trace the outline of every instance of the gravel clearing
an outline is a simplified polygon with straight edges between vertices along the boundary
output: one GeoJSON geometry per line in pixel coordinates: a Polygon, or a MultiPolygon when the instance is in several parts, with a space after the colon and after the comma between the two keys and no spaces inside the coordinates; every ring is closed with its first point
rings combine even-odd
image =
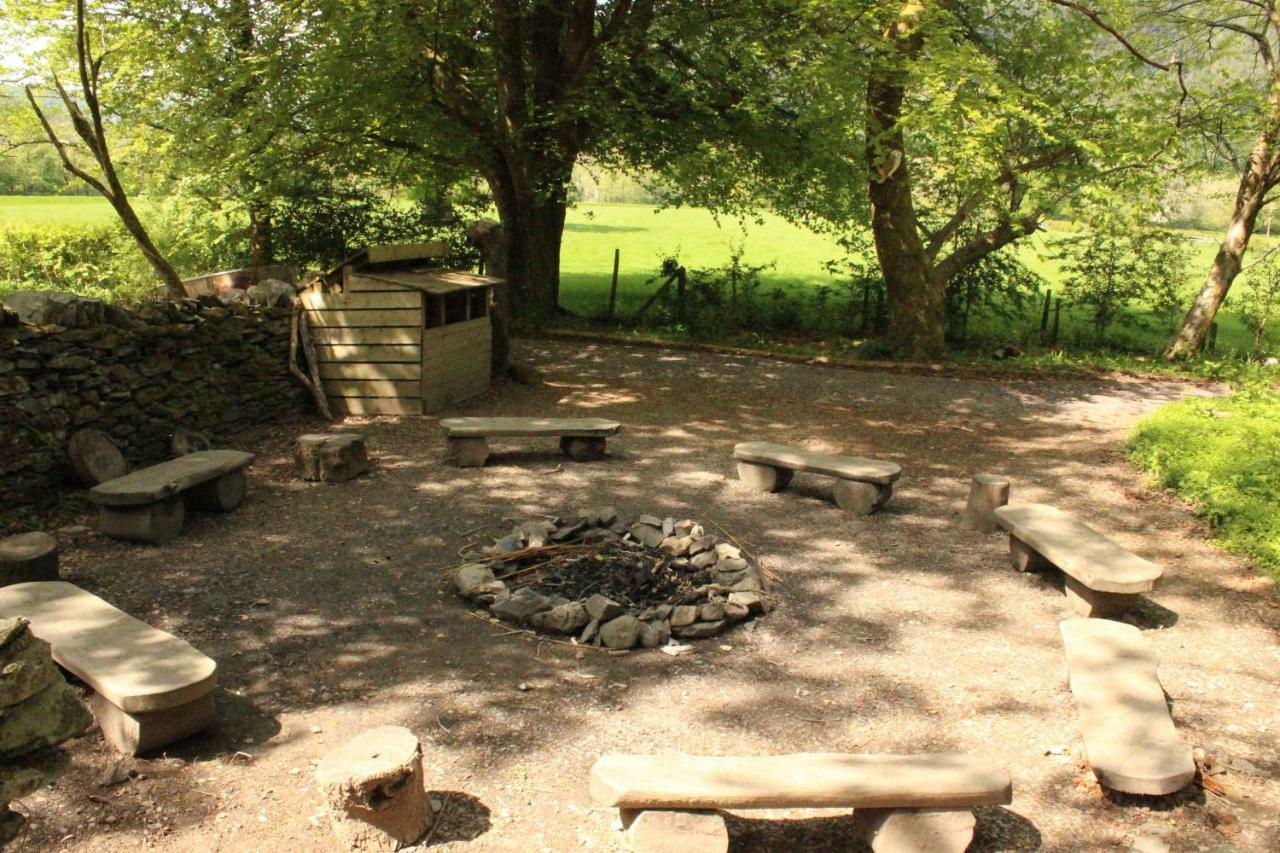
{"type": "MultiPolygon", "coordinates": [[[[603,751],[717,753],[974,751],[1000,760],[1014,776],[1013,806],[979,809],[974,850],[1127,849],[1140,831],[1166,831],[1175,850],[1279,850],[1280,596],[1242,560],[1214,548],[1204,525],[1172,498],[1150,491],[1122,457],[1126,432],[1146,411],[1200,389],[1185,384],[1131,379],[974,379],[852,371],[674,350],[524,340],[516,355],[544,370],[548,382],[537,389],[510,384],[440,415],[600,416],[625,424],[603,462],[576,464],[561,457],[554,440],[495,440],[488,467],[466,470],[441,465],[444,443],[435,418],[347,419],[367,436],[373,474],[341,485],[302,482],[292,475],[291,441],[316,423],[283,424],[243,448],[258,454],[245,504],[229,516],[195,515],[180,540],[160,547],[136,546],[89,534],[63,540],[63,577],[186,639],[220,662],[220,728],[145,760],[113,756],[95,733],[70,743],[72,770],[56,785],[15,804],[32,822],[16,849],[332,850],[313,769],[322,755],[373,725],[407,725],[423,742],[427,785],[442,813],[429,846],[449,850],[622,850],[613,814],[592,804],[586,790],[589,767],[603,751]],[[610,655],[512,632],[471,616],[446,574],[465,542],[502,535],[516,520],[598,505],[720,524],[777,576],[778,609],[676,657],[660,654],[610,655]],[[1059,589],[1009,568],[1006,536],[965,531],[958,523],[973,472],[1008,474],[1015,500],[1053,503],[1167,569],[1164,581],[1136,619],[1161,659],[1160,674],[1180,733],[1227,770],[1177,795],[1150,799],[1106,794],[1079,763],[1080,735],[1057,624],[1071,615],[1059,589]],[[842,512],[829,501],[831,479],[802,475],[781,495],[751,493],[735,479],[732,446],[752,438],[898,462],[904,473],[887,508],[867,518],[842,512]]],[[[728,821],[734,851],[863,850],[846,812],[738,812],[728,821]]]]}

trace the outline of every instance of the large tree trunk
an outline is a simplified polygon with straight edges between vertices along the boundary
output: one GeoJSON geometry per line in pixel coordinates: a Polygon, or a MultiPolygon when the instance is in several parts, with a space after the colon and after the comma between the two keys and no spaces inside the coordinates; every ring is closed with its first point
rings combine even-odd
{"type": "Polygon", "coordinates": [[[1194,356],[1203,345],[1215,317],[1242,265],[1243,257],[1248,247],[1258,215],[1276,179],[1277,142],[1280,135],[1280,78],[1275,78],[1272,83],[1264,125],[1251,150],[1249,160],[1240,181],[1231,220],[1204,284],[1178,330],[1166,348],[1164,357],[1170,361],[1194,356]]]}
{"type": "Polygon", "coordinates": [[[515,186],[516,182],[501,174],[489,176],[489,184],[496,204],[506,243],[506,275],[515,314],[536,322],[548,319],[556,313],[558,303],[561,242],[567,206],[562,193],[548,195],[527,188],[515,186]]]}
{"type": "MultiPolygon", "coordinates": [[[[871,211],[871,228],[889,300],[889,342],[898,354],[911,360],[928,360],[942,355],[945,345],[945,285],[937,276],[921,236],[913,203],[909,164],[900,122],[906,83],[906,72],[893,57],[883,57],[868,79],[868,91],[866,160],[871,211]]],[[[920,50],[920,39],[909,3],[897,25],[886,34],[904,54],[920,50]]]]}

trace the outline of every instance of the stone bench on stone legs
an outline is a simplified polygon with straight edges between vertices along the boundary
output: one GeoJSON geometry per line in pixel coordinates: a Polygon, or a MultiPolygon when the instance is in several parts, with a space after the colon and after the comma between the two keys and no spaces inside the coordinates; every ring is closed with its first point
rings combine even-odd
{"type": "Polygon", "coordinates": [[[976,806],[1009,804],[1013,787],[1007,770],[982,758],[965,754],[879,755],[815,753],[772,756],[604,755],[591,768],[590,788],[593,799],[601,805],[618,808],[635,853],[654,853],[674,849],[696,853],[724,853],[728,848],[727,830],[719,809],[852,808],[857,829],[875,852],[962,853],[972,840],[975,822],[971,809],[976,806]],[[684,839],[682,846],[674,846],[673,839],[684,839]]]}
{"type": "Polygon", "coordinates": [[[212,691],[216,681],[216,663],[185,641],[139,621],[96,596],[64,581],[22,583],[0,589],[0,618],[23,617],[29,621],[31,633],[50,644],[54,661],[93,689],[89,703],[108,743],[119,751],[136,756],[200,731],[215,722],[212,691]]]}
{"type": "Polygon", "coordinates": [[[1048,505],[1030,503],[1005,505],[992,511],[996,523],[1009,533],[1011,562],[1016,570],[1025,571],[1057,568],[1064,574],[1065,593],[1073,610],[1084,616],[1105,617],[1122,615],[1136,603],[1141,593],[1151,591],[1164,572],[1161,567],[1136,555],[1064,512],[1048,505]]]}
{"type": "Polygon", "coordinates": [[[1162,795],[1180,790],[1192,780],[1196,771],[1191,746],[1179,738],[1157,675],[1158,659],[1139,630],[1131,625],[1102,619],[1079,618],[1062,621],[1060,627],[1066,654],[1070,688],[1077,704],[1087,759],[1102,786],[1131,794],[1162,795]]]}
{"type": "Polygon", "coordinates": [[[604,457],[607,437],[616,435],[622,427],[618,422],[597,418],[463,417],[442,419],[440,423],[445,432],[447,444],[446,463],[459,467],[481,467],[489,456],[488,439],[500,437],[559,437],[562,452],[575,461],[594,461],[604,457]]]}
{"type": "Polygon", "coordinates": [[[894,463],[815,451],[767,442],[744,442],[736,445],[734,451],[739,479],[758,491],[775,492],[786,489],[796,471],[835,477],[837,481],[833,490],[834,499],[842,509],[866,515],[882,507],[892,496],[894,483],[901,475],[901,467],[894,463]]]}
{"type": "Polygon", "coordinates": [[[139,470],[96,486],[89,493],[91,500],[99,506],[98,528],[105,534],[120,539],[147,542],[163,542],[174,538],[180,533],[187,508],[224,512],[230,511],[242,502],[246,488],[245,468],[254,461],[253,453],[231,450],[208,450],[193,453],[139,470]]]}

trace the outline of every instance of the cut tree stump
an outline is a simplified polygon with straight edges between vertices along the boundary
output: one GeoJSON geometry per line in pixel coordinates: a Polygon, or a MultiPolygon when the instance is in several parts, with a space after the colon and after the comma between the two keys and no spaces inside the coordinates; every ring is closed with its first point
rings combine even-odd
{"type": "Polygon", "coordinates": [[[416,842],[428,829],[432,816],[424,786],[421,748],[418,739],[405,727],[385,726],[368,730],[323,758],[317,767],[315,777],[325,799],[334,833],[347,848],[357,850],[393,851],[416,842]]]}
{"type": "Polygon", "coordinates": [[[120,450],[106,433],[95,429],[82,429],[71,436],[68,445],[68,454],[73,471],[80,482],[90,487],[124,476],[128,471],[127,464],[120,450]]]}
{"type": "Polygon", "coordinates": [[[335,434],[307,434],[299,437],[295,449],[295,467],[298,475],[305,480],[336,483],[348,481],[368,471],[369,467],[364,437],[356,433],[339,433],[335,434]]]}
{"type": "Polygon", "coordinates": [[[56,539],[51,535],[41,532],[29,532],[0,539],[0,587],[30,581],[49,581],[58,579],[58,551],[56,539]]]}
{"type": "Polygon", "coordinates": [[[993,514],[995,509],[1008,504],[1011,487],[1010,480],[1003,476],[981,473],[974,476],[972,480],[966,508],[962,517],[962,527],[984,533],[993,533],[998,527],[993,514]]]}

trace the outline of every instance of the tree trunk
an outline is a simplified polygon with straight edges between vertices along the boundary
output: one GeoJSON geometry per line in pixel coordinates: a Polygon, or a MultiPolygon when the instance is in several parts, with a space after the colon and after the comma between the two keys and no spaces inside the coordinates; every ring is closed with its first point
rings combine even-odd
{"type": "Polygon", "coordinates": [[[555,314],[557,307],[561,242],[567,205],[562,197],[541,198],[533,191],[513,186],[514,182],[504,176],[490,176],[489,183],[498,211],[506,243],[506,275],[514,314],[535,321],[547,320],[555,314]]]}
{"type": "Polygon", "coordinates": [[[108,198],[126,229],[133,238],[139,249],[163,283],[167,294],[174,299],[186,298],[187,294],[179,276],[175,269],[153,243],[147,231],[134,211],[118,182],[113,180],[118,196],[108,198]]]}
{"type": "Polygon", "coordinates": [[[265,206],[251,203],[249,207],[250,224],[249,228],[250,262],[252,266],[264,266],[274,263],[275,254],[273,224],[270,212],[265,206]]]}
{"type": "Polygon", "coordinates": [[[865,153],[867,167],[872,232],[889,299],[889,342],[898,354],[912,360],[930,360],[943,354],[945,342],[945,286],[936,274],[921,237],[913,204],[910,171],[900,121],[905,90],[905,72],[883,59],[884,64],[873,70],[868,82],[867,143],[865,153]]]}
{"type": "Polygon", "coordinates": [[[1164,351],[1164,358],[1171,361],[1194,356],[1203,345],[1218,311],[1242,265],[1243,257],[1248,247],[1258,215],[1275,180],[1277,138],[1280,134],[1280,77],[1273,78],[1264,125],[1252,148],[1247,166],[1241,178],[1230,223],[1217,252],[1205,282],[1178,330],[1164,351]]]}

